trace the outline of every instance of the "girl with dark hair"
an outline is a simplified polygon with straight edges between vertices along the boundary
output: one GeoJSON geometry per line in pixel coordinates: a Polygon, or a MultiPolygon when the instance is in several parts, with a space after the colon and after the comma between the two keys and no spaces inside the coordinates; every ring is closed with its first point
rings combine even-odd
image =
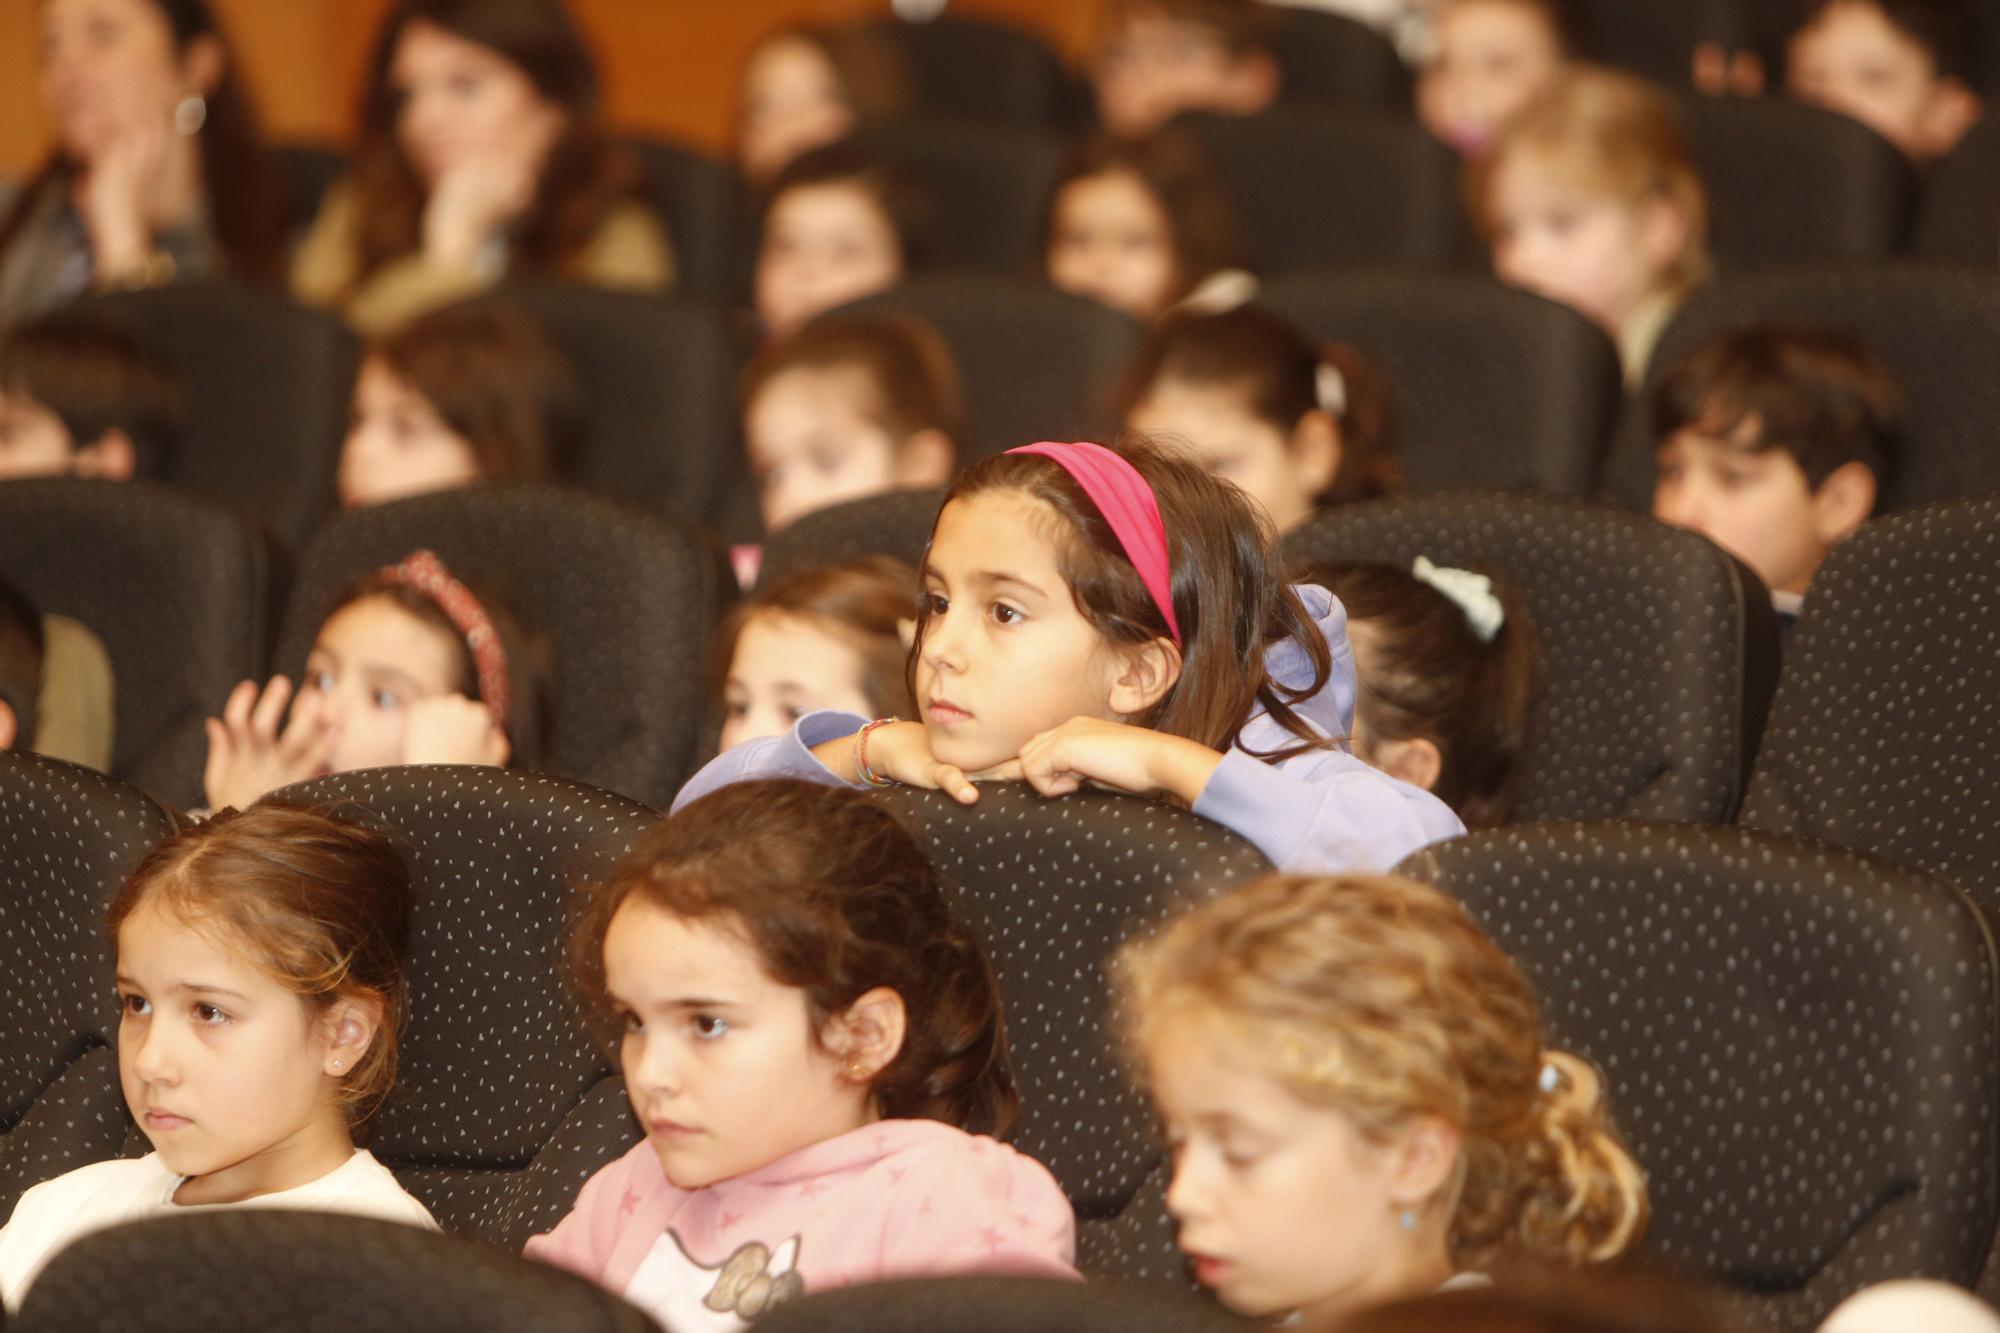
{"type": "Polygon", "coordinates": [[[261,148],[254,118],[227,43],[204,0],[43,0],[40,23],[41,93],[54,127],[51,155],[0,218],[0,326],[17,322],[94,290],[149,286],[228,273],[255,281],[274,281],[282,267],[283,201],[278,175],[261,148]]]}
{"type": "Polygon", "coordinates": [[[988,459],[960,474],[937,517],[922,570],[910,674],[919,721],[822,712],[803,717],[788,735],[745,743],[710,762],[678,796],[682,803],[744,777],[797,776],[819,781],[941,788],[966,805],[979,799],[973,778],[1026,780],[1043,795],[1062,796],[1089,783],[1173,800],[1253,841],[1282,870],[1386,869],[1425,845],[1462,833],[1461,822],[1432,794],[1373,770],[1346,750],[1357,688],[1344,608],[1324,587],[1288,585],[1281,576],[1268,522],[1240,490],[1180,453],[1140,441],[1113,449],[1092,443],[1031,444],[988,459]]]}
{"type": "Polygon", "coordinates": [[[659,825],[593,893],[572,951],[587,1000],[616,1036],[629,1097],[647,1140],[587,1182],[573,1211],[525,1252],[604,1284],[672,1328],[716,1327],[718,1314],[747,1320],[798,1294],[888,1278],[994,1271],[1072,1278],[1074,1218],[1048,1171],[987,1135],[1005,1133],[1017,1108],[997,985],[981,947],[950,912],[929,859],[893,813],[856,793],[800,782],[744,783],[687,806],[659,825]]]}
{"type": "Polygon", "coordinates": [[[600,125],[601,91],[593,58],[559,0],[400,0],[383,25],[364,98],[360,150],[353,173],[331,190],[293,265],[293,287],[303,301],[339,308],[362,331],[379,332],[427,309],[520,274],[550,275],[617,288],[662,290],[674,276],[670,247],[661,221],[637,199],[636,170],[600,125]]]}
{"type": "Polygon", "coordinates": [[[358,1214],[435,1230],[433,1218],[360,1143],[395,1082],[399,1031],[407,1014],[406,959],[412,907],[409,865],[389,837],[325,812],[273,805],[228,812],[179,832],[148,854],[112,901],[107,922],[117,960],[118,1067],[126,1105],[154,1151],[140,1159],[107,1159],[38,1185],[23,1195],[0,1235],[0,1300],[13,1309],[49,1257],[82,1234],[195,1206],[247,1206],[358,1214]]]}
{"type": "Polygon", "coordinates": [[[233,690],[220,718],[208,718],[205,787],[211,809],[246,805],[278,787],[335,772],[400,764],[431,763],[534,766],[543,751],[547,678],[540,641],[532,639],[496,600],[467,588],[431,551],[417,550],[400,562],[362,577],[342,590],[319,629],[292,707],[293,682],[277,675],[260,691],[252,679],[233,690]]]}

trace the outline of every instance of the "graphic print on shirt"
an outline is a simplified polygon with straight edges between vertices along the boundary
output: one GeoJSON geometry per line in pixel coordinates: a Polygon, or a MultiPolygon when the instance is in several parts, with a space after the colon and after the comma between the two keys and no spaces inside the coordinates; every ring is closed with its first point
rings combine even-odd
{"type": "Polygon", "coordinates": [[[719,1266],[705,1266],[689,1256],[676,1232],[669,1229],[657,1239],[623,1294],[676,1333],[737,1333],[772,1307],[802,1295],[806,1287],[796,1269],[801,1240],[795,1233],[774,1251],[757,1240],[738,1246],[719,1266]]]}

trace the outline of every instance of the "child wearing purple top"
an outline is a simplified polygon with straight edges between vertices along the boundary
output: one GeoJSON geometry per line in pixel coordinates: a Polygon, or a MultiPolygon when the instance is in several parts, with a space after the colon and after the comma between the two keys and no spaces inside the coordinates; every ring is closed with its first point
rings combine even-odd
{"type": "Polygon", "coordinates": [[[966,805],[977,801],[976,780],[1024,780],[1046,796],[1066,795],[1086,783],[1173,800],[1246,836],[1283,870],[1386,870],[1416,849],[1463,832],[1459,819],[1432,794],[1369,768],[1348,751],[1356,687],[1344,609],[1325,589],[1283,582],[1268,528],[1243,493],[1186,456],[1142,444],[1036,444],[985,460],[960,476],[939,514],[923,568],[910,675],[919,720],[876,719],[829,712],[807,714],[789,734],[748,743],[720,756],[691,781],[676,805],[731,782],[773,776],[941,788],[966,805]]]}

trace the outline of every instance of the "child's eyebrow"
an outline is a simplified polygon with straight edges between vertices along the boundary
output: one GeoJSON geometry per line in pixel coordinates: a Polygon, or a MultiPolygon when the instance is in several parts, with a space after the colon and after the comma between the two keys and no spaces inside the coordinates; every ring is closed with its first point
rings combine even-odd
{"type": "Polygon", "coordinates": [[[973,581],[977,583],[994,584],[1011,584],[1040,596],[1047,596],[1047,592],[1038,585],[1017,575],[1002,571],[990,571],[983,570],[974,572],[973,581]]]}
{"type": "MultiPolygon", "coordinates": [[[[240,1000],[247,1000],[248,997],[241,993],[225,987],[197,982],[177,982],[169,989],[177,992],[221,995],[240,1000]]],[[[132,990],[144,990],[139,984],[127,975],[120,973],[114,979],[117,986],[132,990]]]]}
{"type": "Polygon", "coordinates": [[[420,692],[419,683],[407,673],[394,667],[375,665],[364,668],[364,675],[372,682],[381,682],[399,686],[412,693],[420,692]]]}

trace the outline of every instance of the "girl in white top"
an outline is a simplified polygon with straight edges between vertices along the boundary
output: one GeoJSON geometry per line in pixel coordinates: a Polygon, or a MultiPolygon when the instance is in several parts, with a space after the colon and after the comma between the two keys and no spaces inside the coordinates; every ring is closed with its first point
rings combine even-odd
{"type": "Polygon", "coordinates": [[[1610,1125],[1595,1072],[1579,1058],[1544,1048],[1533,995],[1521,974],[1457,903],[1431,887],[1395,876],[1268,876],[1179,917],[1153,939],[1128,946],[1118,961],[1133,1049],[1163,1121],[1174,1164],[1167,1204],[1197,1279],[1237,1313],[1261,1317],[1295,1313],[1298,1327],[1323,1330],[1358,1308],[1470,1282],[1497,1256],[1514,1252],[1571,1264],[1613,1259],[1636,1243],[1648,1217],[1643,1177],[1610,1125]]]}
{"type": "Polygon", "coordinates": [[[0,1233],[0,1299],[12,1309],[54,1252],[87,1232],[181,1208],[243,1205],[357,1213],[435,1229],[430,1213],[356,1142],[394,1084],[398,1027],[407,1005],[403,961],[410,926],[411,890],[408,866],[386,836],[309,810],[261,806],[226,811],[171,838],[147,856],[113,901],[108,920],[116,946],[120,1077],[127,1105],[155,1150],[143,1159],[98,1162],[29,1189],[0,1233]]]}

